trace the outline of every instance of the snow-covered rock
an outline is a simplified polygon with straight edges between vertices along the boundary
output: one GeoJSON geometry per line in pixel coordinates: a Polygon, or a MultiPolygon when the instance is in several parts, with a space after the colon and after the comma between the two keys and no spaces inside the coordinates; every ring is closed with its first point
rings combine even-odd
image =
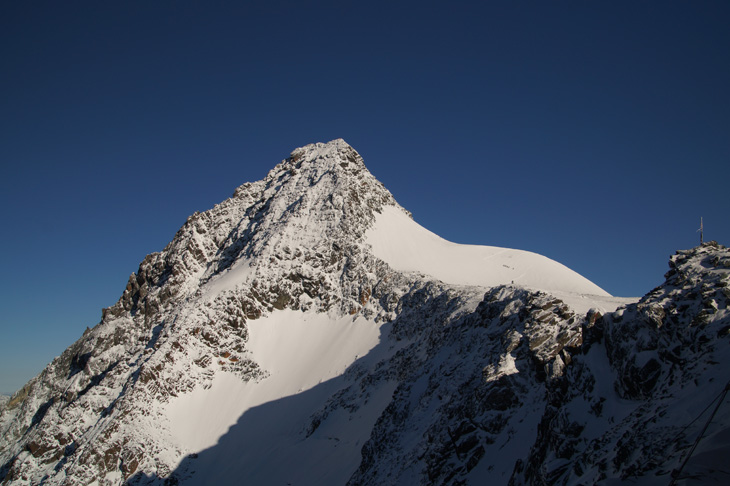
{"type": "MultiPolygon", "coordinates": [[[[449,243],[418,225],[366,168],[358,152],[341,140],[298,148],[261,181],[245,184],[212,210],[192,215],[164,251],[146,256],[116,304],[104,310],[100,321],[0,408],[0,481],[4,484],[294,484],[590,484],[639,478],[643,483],[667,484],[671,470],[679,469],[711,408],[728,381],[730,322],[727,312],[730,252],[714,242],[673,256],[666,283],[641,299],[615,299],[577,273],[543,256],[517,250],[449,243]]],[[[678,476],[682,483],[689,474],[704,482],[723,477],[730,411],[720,405],[704,438],[678,476]]]]}

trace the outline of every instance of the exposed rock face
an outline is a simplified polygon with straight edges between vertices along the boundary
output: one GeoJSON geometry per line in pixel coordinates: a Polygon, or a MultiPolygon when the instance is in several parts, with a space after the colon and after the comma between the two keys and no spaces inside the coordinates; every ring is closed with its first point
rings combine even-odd
{"type": "MultiPolygon", "coordinates": [[[[340,484],[461,484],[486,480],[498,484],[593,484],[610,479],[638,478],[666,483],[693,441],[704,419],[691,423],[728,382],[730,319],[728,315],[730,251],[714,242],[672,256],[666,282],[636,303],[612,312],[582,314],[552,294],[509,285],[488,288],[444,284],[423,274],[398,272],[372,254],[364,235],[385,206],[399,207],[389,192],[367,171],[359,154],[342,140],[297,149],[262,181],[242,185],[232,197],[210,210],[192,215],[164,251],[146,256],[116,304],[104,310],[102,320],[0,408],[0,480],[4,484],[166,484],[202,482],[216,450],[194,452],[180,442],[168,425],[169,405],[178,398],[209,389],[220,374],[235,375],[240,383],[264,384],[271,374],[250,350],[251,322],[287,310],[383,324],[378,354],[351,364],[321,402],[308,411],[295,439],[310,448],[321,447],[323,431],[338,421],[360,424],[365,438],[350,454],[351,469],[342,469],[340,484]]],[[[706,482],[721,476],[722,461],[712,459],[726,452],[730,410],[721,409],[698,452],[703,461],[690,461],[685,469],[706,482]]]]}

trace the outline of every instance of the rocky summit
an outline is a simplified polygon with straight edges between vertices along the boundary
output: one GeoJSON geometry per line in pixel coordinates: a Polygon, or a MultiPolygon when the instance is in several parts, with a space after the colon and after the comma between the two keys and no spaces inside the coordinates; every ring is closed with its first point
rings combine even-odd
{"type": "Polygon", "coordinates": [[[367,169],[360,155],[342,139],[296,149],[261,181],[240,185],[231,197],[206,212],[192,214],[163,251],[146,256],[114,306],[103,310],[101,320],[0,407],[0,483],[16,485],[201,485],[206,484],[393,485],[503,484],[507,485],[670,484],[726,484],[730,471],[726,458],[730,449],[730,313],[730,250],[714,242],[672,255],[664,283],[640,299],[617,299],[560,263],[524,250],[453,244],[422,228],[367,169]]]}

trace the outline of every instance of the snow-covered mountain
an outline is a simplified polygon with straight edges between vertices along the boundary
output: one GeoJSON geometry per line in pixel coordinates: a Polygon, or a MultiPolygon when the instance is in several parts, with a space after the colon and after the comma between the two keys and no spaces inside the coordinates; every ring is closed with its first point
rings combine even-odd
{"type": "Polygon", "coordinates": [[[4,484],[318,484],[608,484],[628,479],[644,484],[667,484],[674,469],[679,484],[722,483],[730,472],[724,462],[730,439],[730,406],[724,401],[730,362],[730,319],[728,315],[730,251],[714,242],[672,256],[666,282],[641,299],[616,299],[577,273],[541,255],[517,250],[449,243],[417,224],[365,167],[360,155],[342,140],[298,148],[259,182],[243,184],[231,197],[208,211],[192,215],[164,251],[146,256],[116,304],[102,312],[102,320],[0,408],[0,481],[4,484]],[[694,451],[690,449],[706,423],[705,434],[694,451]]]}

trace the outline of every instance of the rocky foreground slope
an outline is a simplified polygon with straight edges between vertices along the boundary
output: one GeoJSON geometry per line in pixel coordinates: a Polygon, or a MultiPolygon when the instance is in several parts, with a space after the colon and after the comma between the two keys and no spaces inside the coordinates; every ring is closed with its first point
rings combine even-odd
{"type": "Polygon", "coordinates": [[[724,484],[730,471],[725,463],[730,439],[730,407],[724,395],[730,375],[730,250],[713,242],[672,256],[665,283],[637,301],[614,299],[575,272],[539,255],[512,250],[451,244],[423,230],[366,169],[359,154],[342,140],[297,149],[262,181],[241,185],[232,197],[208,211],[192,215],[164,251],[147,256],[115,305],[103,311],[103,319],[0,408],[0,481],[4,484],[424,484],[607,484],[629,480],[642,484],[669,484],[673,473],[678,484],[724,484]]]}

